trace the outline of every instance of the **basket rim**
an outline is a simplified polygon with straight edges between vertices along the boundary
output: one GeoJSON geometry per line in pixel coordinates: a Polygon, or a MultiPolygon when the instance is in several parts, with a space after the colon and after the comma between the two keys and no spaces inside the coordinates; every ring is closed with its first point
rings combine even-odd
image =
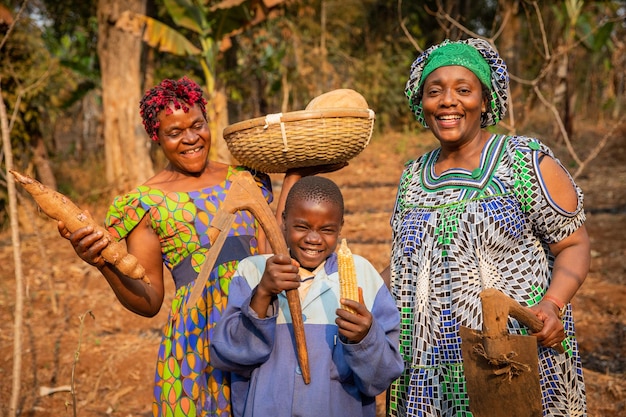
{"type": "Polygon", "coordinates": [[[362,108],[330,108],[326,109],[304,110],[283,113],[271,114],[234,123],[223,129],[223,136],[229,135],[235,132],[260,126],[264,126],[286,122],[296,122],[305,120],[316,119],[344,117],[349,117],[375,119],[375,115],[374,110],[362,108]]]}

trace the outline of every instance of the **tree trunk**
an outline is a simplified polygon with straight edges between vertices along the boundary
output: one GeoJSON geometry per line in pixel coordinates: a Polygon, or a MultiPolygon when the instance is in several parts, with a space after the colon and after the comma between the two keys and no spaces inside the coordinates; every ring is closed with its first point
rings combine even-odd
{"type": "MultiPolygon", "coordinates": [[[[213,107],[214,116],[216,124],[216,130],[214,139],[212,139],[211,158],[220,162],[228,164],[238,164],[238,162],[232,155],[227,146],[223,136],[223,130],[229,125],[229,121],[227,103],[227,98],[224,87],[215,90],[213,98],[210,103],[213,107]]],[[[207,112],[211,111],[207,108],[207,112]]]]}
{"type": "Polygon", "coordinates": [[[98,0],[98,49],[102,78],[102,92],[104,123],[106,182],[115,193],[123,192],[153,176],[154,171],[149,155],[149,143],[142,126],[139,114],[139,102],[141,98],[141,72],[140,68],[142,44],[142,40],[115,27],[115,23],[123,11],[130,10],[136,13],[145,14],[146,0],[98,0]]]}
{"type": "MultiPolygon", "coordinates": [[[[569,137],[572,137],[573,131],[573,126],[570,108],[570,95],[568,78],[569,76],[569,52],[565,52],[560,57],[557,64],[557,68],[555,76],[556,78],[554,90],[554,105],[558,108],[560,117],[566,133],[569,137]]],[[[561,133],[558,128],[554,128],[554,138],[559,137],[561,142],[564,140],[561,133]]],[[[565,45],[563,49],[568,48],[565,45]]]]}

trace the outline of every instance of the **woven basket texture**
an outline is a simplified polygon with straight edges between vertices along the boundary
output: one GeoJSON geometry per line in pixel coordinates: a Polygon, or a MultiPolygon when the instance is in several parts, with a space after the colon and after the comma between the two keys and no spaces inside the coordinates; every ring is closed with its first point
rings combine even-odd
{"type": "Polygon", "coordinates": [[[302,111],[271,115],[233,124],[224,130],[224,138],[230,151],[240,164],[264,173],[285,173],[288,169],[330,164],[343,163],[355,157],[368,145],[372,134],[375,117],[373,111],[366,109],[335,109],[326,110],[302,111]]]}

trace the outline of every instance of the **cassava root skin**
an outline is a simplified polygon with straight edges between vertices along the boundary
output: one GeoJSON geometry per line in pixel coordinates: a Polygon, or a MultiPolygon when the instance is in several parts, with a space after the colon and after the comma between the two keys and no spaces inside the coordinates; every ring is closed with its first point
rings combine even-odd
{"type": "Polygon", "coordinates": [[[144,268],[140,265],[135,257],[127,252],[124,244],[118,241],[103,227],[99,225],[89,216],[64,195],[53,190],[30,177],[13,170],[9,170],[16,180],[34,199],[44,213],[49,217],[58,221],[62,221],[70,232],[86,226],[92,226],[95,230],[103,233],[103,238],[108,241],[108,246],[100,252],[104,260],[113,265],[121,272],[133,279],[139,279],[150,284],[144,268]]]}

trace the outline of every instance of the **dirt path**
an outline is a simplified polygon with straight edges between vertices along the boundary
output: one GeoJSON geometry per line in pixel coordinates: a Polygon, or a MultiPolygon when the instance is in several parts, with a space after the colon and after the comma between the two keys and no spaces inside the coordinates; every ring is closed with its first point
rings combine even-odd
{"type": "MultiPolygon", "coordinates": [[[[22,251],[23,267],[27,280],[23,351],[21,416],[46,417],[72,416],[70,392],[41,395],[43,388],[71,385],[73,370],[78,413],[82,417],[149,417],[152,380],[161,324],[165,323],[170,297],[160,313],[152,320],[137,316],[123,309],[100,274],[78,259],[68,244],[58,236],[54,222],[22,216],[22,251]],[[75,362],[79,341],[80,354],[75,362]]],[[[593,255],[591,271],[585,284],[573,301],[588,393],[589,417],[614,417],[626,415],[626,313],[626,190],[626,137],[602,152],[603,163],[578,181],[585,191],[589,231],[592,239],[593,255]]],[[[346,224],[342,234],[348,238],[352,250],[365,256],[380,270],[388,263],[391,234],[389,224],[398,179],[407,155],[418,155],[433,145],[432,139],[419,144],[398,136],[376,141],[343,171],[329,175],[342,187],[346,201],[346,224]]],[[[4,376],[0,389],[0,417],[4,417],[10,396],[13,355],[14,268],[10,233],[6,231],[0,234],[0,316],[0,375],[4,376]]],[[[101,208],[90,208],[95,217],[103,215],[101,208]]],[[[168,280],[166,292],[171,298],[173,286],[168,280]]]]}

